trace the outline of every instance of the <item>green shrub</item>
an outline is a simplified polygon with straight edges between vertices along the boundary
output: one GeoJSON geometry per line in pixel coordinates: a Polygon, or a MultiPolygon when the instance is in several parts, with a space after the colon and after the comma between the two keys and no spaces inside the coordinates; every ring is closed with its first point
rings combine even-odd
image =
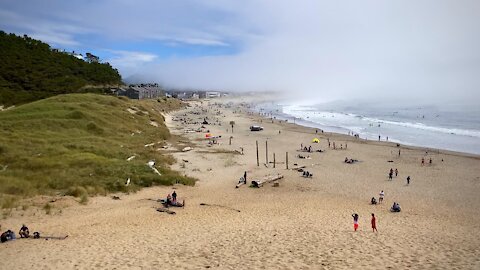
{"type": "Polygon", "coordinates": [[[83,194],[81,195],[79,203],[85,205],[88,203],[88,194],[84,193],[86,194],[83,194]]]}
{"type": "Polygon", "coordinates": [[[66,195],[77,197],[80,197],[84,195],[84,194],[88,194],[87,190],[83,187],[79,186],[74,186],[76,187],[70,187],[66,193],[66,195]]]}

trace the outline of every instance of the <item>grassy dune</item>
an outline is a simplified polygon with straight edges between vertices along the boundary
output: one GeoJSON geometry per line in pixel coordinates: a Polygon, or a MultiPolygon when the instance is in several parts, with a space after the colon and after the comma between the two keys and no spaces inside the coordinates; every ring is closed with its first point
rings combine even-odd
{"type": "Polygon", "coordinates": [[[85,196],[120,191],[133,191],[139,188],[156,184],[169,185],[176,182],[193,185],[195,181],[168,169],[168,165],[174,162],[173,158],[156,150],[162,143],[145,148],[145,145],[154,142],[165,142],[170,136],[160,112],[175,109],[182,106],[178,100],[169,99],[142,101],[134,101],[123,98],[91,94],[71,94],[57,96],[20,106],[0,113],[0,202],[4,208],[12,205],[13,199],[43,194],[67,194],[77,196],[85,196]],[[156,165],[163,176],[156,175],[145,163],[152,159],[156,160],[156,165]],[[131,186],[125,186],[125,179],[131,177],[131,186]],[[137,156],[129,162],[127,158],[133,155],[137,156]],[[158,123],[158,127],[151,125],[151,121],[158,123]]]}

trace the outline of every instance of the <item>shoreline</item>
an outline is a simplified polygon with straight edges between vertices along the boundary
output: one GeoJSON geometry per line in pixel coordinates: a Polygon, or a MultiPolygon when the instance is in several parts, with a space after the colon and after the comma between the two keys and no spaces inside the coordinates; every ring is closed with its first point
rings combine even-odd
{"type": "MultiPolygon", "coordinates": [[[[347,135],[345,132],[345,134],[340,130],[349,131],[355,133],[347,127],[334,126],[321,124],[304,118],[298,117],[281,112],[272,112],[274,111],[267,112],[263,112],[265,118],[270,119],[274,116],[276,119],[292,121],[292,119],[297,119],[296,124],[306,127],[312,128],[329,130],[330,133],[342,134],[347,135]]],[[[467,152],[460,150],[454,150],[455,147],[447,148],[441,148],[437,146],[426,146],[421,143],[407,142],[397,139],[387,141],[383,138],[382,142],[390,142],[408,146],[429,149],[436,151],[444,151],[453,152],[470,155],[480,156],[480,152],[467,152]]],[[[257,102],[253,101],[249,102],[254,106],[257,106],[266,103],[265,99],[257,102]]],[[[363,138],[363,140],[373,141],[377,141],[376,138],[367,138],[363,138]]],[[[250,110],[255,113],[262,114],[262,112],[254,109],[250,110]]],[[[361,134],[362,137],[366,134],[361,134]]],[[[441,133],[436,135],[442,135],[441,133]]]]}

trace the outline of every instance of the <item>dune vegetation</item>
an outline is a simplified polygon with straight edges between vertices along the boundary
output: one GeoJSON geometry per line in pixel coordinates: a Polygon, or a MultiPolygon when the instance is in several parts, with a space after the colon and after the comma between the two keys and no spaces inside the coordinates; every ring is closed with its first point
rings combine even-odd
{"type": "Polygon", "coordinates": [[[141,101],[104,95],[90,94],[69,94],[56,96],[26,104],[0,112],[0,206],[4,208],[14,207],[16,199],[42,194],[49,195],[72,195],[80,198],[90,195],[134,191],[140,188],[158,184],[167,185],[178,183],[193,185],[194,179],[182,176],[168,168],[174,162],[174,158],[158,150],[170,137],[161,112],[179,108],[183,105],[180,101],[173,99],[145,100],[141,101]],[[147,164],[148,160],[154,160],[161,176],[153,172],[147,164]],[[126,181],[130,177],[131,183],[127,186],[126,181]]]}

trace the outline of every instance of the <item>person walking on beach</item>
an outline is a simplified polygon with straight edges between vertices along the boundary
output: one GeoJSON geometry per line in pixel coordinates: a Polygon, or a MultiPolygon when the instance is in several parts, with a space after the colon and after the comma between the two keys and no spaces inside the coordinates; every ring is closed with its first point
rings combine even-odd
{"type": "Polygon", "coordinates": [[[398,154],[399,158],[401,154],[401,150],[399,149],[398,154]]]}
{"type": "Polygon", "coordinates": [[[389,180],[392,180],[393,178],[393,168],[391,168],[389,174],[389,180]]]}
{"type": "Polygon", "coordinates": [[[372,213],[371,225],[372,227],[373,232],[377,231],[378,232],[377,228],[376,227],[376,219],[374,213],[372,213]]]}
{"type": "Polygon", "coordinates": [[[245,170],[244,175],[244,184],[247,184],[247,173],[245,170]]]}
{"type": "Polygon", "coordinates": [[[407,179],[407,185],[409,185],[411,177],[410,179],[410,175],[409,177],[408,175],[406,181],[407,179]]]}
{"type": "Polygon", "coordinates": [[[429,164],[432,165],[432,158],[429,159],[429,164]]]}
{"type": "Polygon", "coordinates": [[[353,214],[352,215],[352,216],[354,220],[354,231],[357,231],[359,224],[358,226],[358,221],[359,215],[355,213],[353,214]]]}
{"type": "Polygon", "coordinates": [[[425,163],[425,159],[422,157],[421,161],[421,165],[424,166],[425,163]]]}
{"type": "Polygon", "coordinates": [[[395,175],[397,178],[398,174],[398,169],[396,167],[395,171],[395,175]]]}
{"type": "Polygon", "coordinates": [[[379,203],[382,203],[385,195],[383,190],[381,190],[381,192],[379,194],[379,203]]]}

